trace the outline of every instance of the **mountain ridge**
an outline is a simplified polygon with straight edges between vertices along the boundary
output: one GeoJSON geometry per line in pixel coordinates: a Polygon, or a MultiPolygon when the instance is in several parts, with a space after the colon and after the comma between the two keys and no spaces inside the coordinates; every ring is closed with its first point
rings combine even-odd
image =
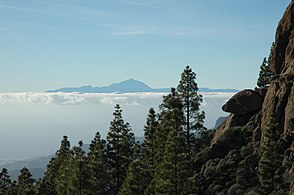
{"type": "MultiPolygon", "coordinates": [[[[38,156],[26,159],[18,160],[12,160],[9,162],[0,165],[0,173],[3,168],[6,168],[8,171],[11,179],[16,180],[17,180],[18,177],[20,173],[20,170],[24,167],[28,168],[33,176],[34,179],[38,179],[42,177],[43,177],[45,171],[47,166],[52,158],[56,155],[54,154],[47,154],[49,155],[38,156]]],[[[83,144],[82,149],[86,154],[89,152],[90,148],[90,144],[83,144]]],[[[136,136],[134,141],[142,143],[144,139],[144,137],[140,137],[136,136]]]]}
{"type": "MultiPolygon", "coordinates": [[[[53,90],[49,90],[45,92],[51,93],[58,92],[71,93],[75,92],[82,93],[126,93],[147,92],[170,92],[170,88],[152,88],[143,82],[131,78],[129,79],[121,82],[115,83],[113,83],[107,86],[98,87],[94,87],[90,85],[83,86],[79,87],[65,87],[53,90]]],[[[203,88],[199,88],[198,92],[239,92],[239,90],[235,89],[219,89],[203,88]]]]}

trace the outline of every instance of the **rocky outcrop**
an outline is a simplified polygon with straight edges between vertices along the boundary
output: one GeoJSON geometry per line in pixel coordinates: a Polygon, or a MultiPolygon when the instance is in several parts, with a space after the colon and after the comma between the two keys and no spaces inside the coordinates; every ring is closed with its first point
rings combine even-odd
{"type": "Polygon", "coordinates": [[[223,105],[222,109],[226,112],[227,112],[231,113],[229,117],[217,128],[213,139],[212,140],[211,145],[215,144],[218,138],[226,132],[229,128],[238,126],[242,126],[246,125],[253,116],[261,110],[262,106],[263,99],[259,92],[253,90],[247,89],[242,91],[241,91],[236,94],[227,101],[225,105],[223,105]]]}
{"type": "Polygon", "coordinates": [[[234,127],[246,125],[252,116],[252,115],[250,112],[249,114],[243,115],[230,114],[224,122],[217,128],[213,138],[211,142],[212,145],[216,142],[218,138],[226,132],[229,128],[234,127]]]}
{"type": "MultiPolygon", "coordinates": [[[[285,13],[280,21],[276,32],[275,45],[272,52],[272,57],[270,63],[270,67],[272,71],[275,75],[270,85],[263,104],[262,109],[262,117],[261,124],[262,138],[266,128],[270,125],[272,116],[279,124],[280,135],[280,139],[285,140],[287,153],[285,152],[284,158],[286,159],[294,156],[294,150],[290,150],[288,149],[294,145],[294,84],[293,86],[294,78],[294,2],[292,1],[285,12],[285,13]]],[[[294,167],[294,161],[291,166],[294,167]]]]}
{"type": "Polygon", "coordinates": [[[274,75],[268,89],[243,90],[232,97],[223,107],[224,111],[231,113],[224,123],[216,130],[211,145],[208,149],[210,152],[204,166],[201,167],[203,171],[200,181],[212,178],[211,182],[207,184],[207,193],[210,190],[221,191],[225,194],[235,194],[235,189],[239,189],[238,186],[250,194],[294,194],[294,84],[294,0],[292,0],[280,22],[277,28],[275,43],[272,52],[272,57],[270,63],[270,68],[274,75]],[[220,177],[216,174],[229,173],[231,170],[236,177],[229,178],[226,182],[222,182],[225,177],[220,177]],[[217,172],[225,164],[227,164],[227,168],[222,169],[222,172],[217,172]],[[212,185],[216,181],[223,185],[212,185]],[[271,187],[267,184],[271,181],[271,187]],[[226,185],[231,187],[222,187],[226,185]]]}
{"type": "Polygon", "coordinates": [[[259,111],[262,107],[262,103],[263,101],[261,95],[257,92],[253,90],[249,89],[247,89],[242,91],[241,91],[236,94],[222,107],[223,111],[235,114],[236,115],[247,115],[253,112],[259,111]]]}
{"type": "Polygon", "coordinates": [[[270,62],[271,66],[271,70],[275,75],[279,75],[284,74],[293,75],[294,73],[294,68],[293,70],[294,62],[294,52],[293,48],[294,42],[293,38],[294,36],[293,32],[294,26],[294,14],[293,16],[294,10],[293,1],[292,1],[286,10],[283,16],[278,25],[276,32],[275,45],[273,49],[272,57],[270,62]]]}
{"type": "Polygon", "coordinates": [[[290,186],[290,194],[294,194],[294,155],[294,84],[293,86],[294,78],[294,2],[292,1],[288,7],[279,23],[276,33],[275,44],[272,53],[272,57],[270,63],[270,68],[275,75],[270,85],[262,107],[262,114],[261,125],[262,141],[267,127],[272,123],[271,118],[274,118],[279,125],[280,138],[285,144],[283,152],[284,159],[283,162],[289,162],[284,164],[285,170],[286,168],[284,175],[290,175],[292,178],[292,183],[290,186]]]}
{"type": "Polygon", "coordinates": [[[294,84],[293,86],[294,78],[294,2],[292,1],[286,10],[278,25],[276,33],[275,44],[272,51],[272,57],[270,63],[270,68],[274,75],[270,85],[264,98],[264,92],[249,90],[243,90],[232,97],[222,108],[223,110],[232,114],[217,131],[216,136],[220,134],[228,128],[245,124],[251,113],[251,116],[261,110],[261,117],[260,124],[258,124],[260,130],[263,136],[263,131],[267,128],[272,121],[273,117],[278,124],[279,122],[281,138],[286,139],[287,143],[292,144],[294,140],[294,84]]]}

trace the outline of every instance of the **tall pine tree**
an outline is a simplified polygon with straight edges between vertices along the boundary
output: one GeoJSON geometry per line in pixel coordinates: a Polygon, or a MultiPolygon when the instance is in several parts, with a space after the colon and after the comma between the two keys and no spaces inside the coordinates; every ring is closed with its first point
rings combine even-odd
{"type": "Polygon", "coordinates": [[[192,166],[190,166],[189,155],[188,157],[189,152],[185,133],[183,130],[182,125],[184,121],[183,106],[181,100],[173,87],[170,95],[164,97],[164,100],[161,106],[161,122],[160,129],[157,131],[162,133],[156,133],[156,139],[157,143],[161,142],[160,148],[157,148],[156,153],[156,166],[153,181],[152,179],[151,185],[153,185],[155,190],[154,194],[185,194],[189,192],[188,184],[189,178],[192,174],[192,171],[188,168],[192,166]]]}
{"type": "Polygon", "coordinates": [[[154,175],[155,163],[155,133],[158,128],[158,123],[156,114],[154,109],[151,108],[148,114],[146,124],[144,127],[144,140],[142,144],[138,143],[136,145],[134,153],[134,160],[130,164],[128,170],[128,174],[126,179],[119,194],[151,194],[149,190],[153,190],[148,188],[152,187],[149,185],[154,175]]]}
{"type": "Polygon", "coordinates": [[[156,133],[159,127],[159,122],[158,122],[155,110],[152,107],[149,111],[147,119],[146,124],[144,127],[144,135],[143,150],[143,154],[142,159],[145,170],[146,184],[145,189],[145,193],[148,194],[150,189],[147,189],[151,181],[154,176],[155,167],[156,147],[155,139],[156,133]]]}
{"type": "MultiPolygon", "coordinates": [[[[154,163],[156,167],[154,167],[154,171],[157,171],[157,165],[161,164],[163,162],[164,158],[163,154],[164,154],[165,149],[167,140],[167,134],[168,136],[170,130],[164,122],[164,116],[166,116],[169,111],[170,110],[174,107],[182,107],[180,102],[178,98],[178,95],[175,89],[176,88],[171,88],[171,93],[163,97],[163,103],[159,106],[160,110],[158,122],[159,123],[157,129],[154,134],[155,136],[154,143],[154,163]]],[[[154,189],[154,184],[153,181],[150,187],[152,189],[154,189]]]]}
{"type": "Polygon", "coordinates": [[[133,149],[135,141],[134,136],[128,123],[125,123],[122,116],[122,111],[118,103],[115,107],[115,110],[113,114],[114,118],[110,125],[110,130],[107,136],[107,155],[109,164],[111,168],[110,175],[112,180],[111,185],[112,193],[116,195],[119,191],[120,187],[124,181],[126,177],[129,164],[132,160],[133,149]]]}
{"type": "Polygon", "coordinates": [[[86,178],[85,169],[85,161],[86,157],[85,156],[85,152],[82,147],[83,146],[83,142],[81,141],[79,141],[78,146],[74,146],[71,151],[72,155],[71,162],[70,160],[70,164],[67,165],[71,168],[70,169],[69,171],[71,172],[70,177],[66,180],[68,181],[67,188],[68,188],[67,191],[68,194],[75,194],[80,195],[84,194],[85,190],[85,182],[86,178]]]}
{"type": "Polygon", "coordinates": [[[186,67],[181,75],[181,79],[178,84],[177,89],[180,99],[183,105],[183,109],[185,118],[184,124],[184,128],[186,135],[186,141],[188,145],[189,149],[191,149],[191,142],[196,134],[196,133],[200,133],[199,131],[203,130],[203,126],[205,115],[206,114],[202,111],[201,113],[199,107],[203,100],[202,95],[198,94],[198,87],[196,81],[196,75],[189,66],[186,66],[186,67]]]}
{"type": "Polygon", "coordinates": [[[60,194],[66,194],[66,192],[68,188],[68,178],[70,178],[70,174],[71,174],[69,165],[72,157],[70,149],[70,143],[67,136],[64,136],[60,147],[57,151],[55,155],[50,161],[48,165],[43,178],[39,181],[37,189],[39,195],[40,194],[49,194],[53,195],[60,194]]]}

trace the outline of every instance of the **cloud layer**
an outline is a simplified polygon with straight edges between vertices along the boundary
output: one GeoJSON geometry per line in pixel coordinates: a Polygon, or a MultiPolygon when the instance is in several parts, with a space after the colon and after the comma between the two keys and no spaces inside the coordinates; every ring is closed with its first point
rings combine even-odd
{"type": "MultiPolygon", "coordinates": [[[[30,92],[26,93],[0,93],[0,160],[11,159],[22,159],[35,156],[51,154],[55,152],[59,145],[63,135],[68,135],[73,145],[82,139],[84,143],[89,143],[98,130],[104,138],[107,134],[115,104],[120,104],[122,108],[124,120],[130,123],[133,131],[136,136],[143,136],[143,129],[149,109],[152,107],[157,110],[162,101],[162,96],[167,93],[137,93],[115,94],[90,94],[68,93],[35,93],[30,92]]],[[[216,119],[221,116],[228,115],[222,111],[221,107],[234,93],[202,93],[204,99],[201,109],[206,112],[205,126],[209,128],[214,127],[216,119]]]]}
{"type": "MultiPolygon", "coordinates": [[[[0,93],[0,104],[13,103],[22,103],[45,104],[72,105],[85,104],[108,104],[112,105],[117,104],[138,106],[141,105],[152,105],[162,101],[162,97],[167,93],[127,93],[123,94],[107,93],[79,94],[81,93],[36,93],[29,92],[25,93],[0,93]]],[[[203,96],[204,102],[203,100],[202,106],[205,107],[209,106],[209,104],[218,102],[222,104],[225,101],[231,97],[235,93],[201,93],[203,96]],[[218,101],[222,99],[224,101],[218,101]]]]}

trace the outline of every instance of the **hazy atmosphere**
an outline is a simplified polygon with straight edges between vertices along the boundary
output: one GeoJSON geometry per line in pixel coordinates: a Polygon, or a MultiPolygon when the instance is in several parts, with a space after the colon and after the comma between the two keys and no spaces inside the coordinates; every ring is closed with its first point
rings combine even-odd
{"type": "MultiPolygon", "coordinates": [[[[42,93],[4,93],[0,95],[0,104],[1,108],[0,113],[0,141],[1,145],[0,150],[0,160],[12,160],[28,158],[51,154],[55,152],[58,148],[63,135],[68,135],[73,145],[75,145],[81,140],[89,144],[98,130],[104,138],[109,130],[110,123],[116,102],[120,104],[123,110],[123,116],[130,124],[136,136],[143,136],[143,128],[146,122],[148,110],[152,107],[157,110],[158,105],[162,102],[162,97],[166,93],[144,93],[122,94],[90,94],[42,93]]],[[[205,123],[207,127],[214,127],[216,119],[221,116],[228,116],[220,108],[234,93],[204,93],[203,109],[206,113],[207,117],[205,123]]]]}

